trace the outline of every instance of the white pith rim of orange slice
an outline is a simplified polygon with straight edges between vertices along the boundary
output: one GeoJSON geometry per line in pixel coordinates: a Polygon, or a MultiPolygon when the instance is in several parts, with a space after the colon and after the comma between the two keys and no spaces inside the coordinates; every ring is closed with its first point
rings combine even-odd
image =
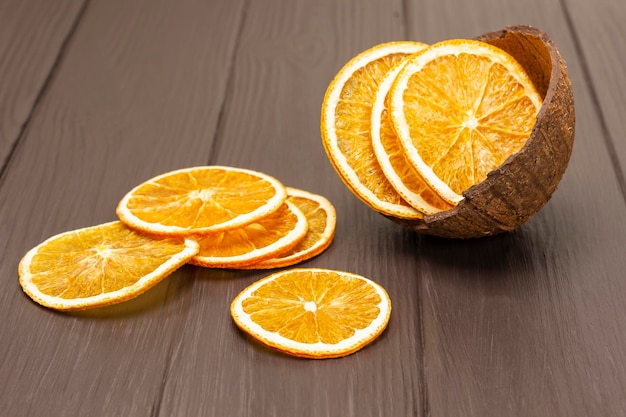
{"type": "Polygon", "coordinates": [[[391,70],[379,85],[378,91],[372,109],[371,132],[373,148],[382,170],[389,181],[396,190],[408,203],[419,211],[427,215],[442,211],[441,209],[433,206],[423,199],[422,196],[414,192],[407,187],[398,179],[391,164],[380,139],[381,117],[385,104],[386,97],[389,92],[394,81],[408,60],[408,59],[391,70]]]}
{"type": "MultiPolygon", "coordinates": [[[[231,268],[244,267],[271,258],[280,253],[290,249],[297,244],[299,240],[303,238],[307,231],[308,227],[308,222],[302,211],[298,209],[294,203],[287,200],[283,203],[288,206],[290,211],[296,216],[297,220],[295,227],[286,235],[266,247],[242,254],[233,256],[207,256],[198,254],[191,259],[189,263],[200,266],[218,268],[231,268]]],[[[228,233],[232,231],[226,231],[218,233],[228,233]]],[[[201,241],[203,236],[196,238],[201,241]]]]}
{"type": "Polygon", "coordinates": [[[184,239],[185,248],[172,256],[154,270],[133,284],[115,291],[105,293],[94,296],[68,299],[51,296],[40,291],[38,287],[32,282],[33,275],[28,267],[34,256],[38,254],[38,249],[51,241],[86,230],[103,226],[111,225],[118,222],[114,221],[99,225],[86,227],[65,232],[55,235],[47,239],[27,252],[20,262],[19,267],[20,283],[27,294],[41,305],[59,310],[71,310],[103,306],[130,299],[152,287],[185,263],[198,252],[199,244],[192,239],[184,239]]]}
{"type": "MultiPolygon", "coordinates": [[[[288,197],[296,197],[310,200],[316,202],[319,206],[327,215],[325,227],[316,243],[303,251],[297,252],[287,256],[281,256],[280,252],[276,257],[270,258],[244,267],[244,269],[266,269],[284,267],[305,261],[323,252],[332,242],[336,227],[336,212],[334,206],[323,196],[299,189],[287,187],[288,197]]],[[[298,248],[297,244],[294,248],[298,248]]]]}
{"type": "Polygon", "coordinates": [[[283,337],[277,333],[268,331],[250,319],[248,314],[243,310],[242,301],[248,298],[259,288],[267,282],[272,280],[277,276],[300,270],[313,272],[317,271],[328,272],[328,270],[317,268],[297,268],[277,272],[255,282],[239,293],[231,303],[231,314],[236,324],[249,334],[267,345],[289,354],[314,358],[329,358],[347,355],[360,349],[378,337],[387,326],[391,312],[391,304],[388,294],[381,285],[365,277],[355,274],[341,271],[342,275],[362,280],[371,286],[381,298],[378,307],[380,311],[377,317],[365,329],[355,329],[354,335],[335,344],[315,343],[302,343],[283,337]]]}
{"type": "Polygon", "coordinates": [[[325,98],[322,108],[322,133],[328,135],[328,140],[323,140],[323,145],[331,148],[328,154],[335,169],[353,192],[357,196],[369,205],[374,202],[383,213],[409,219],[423,218],[423,214],[411,207],[392,204],[381,200],[361,183],[358,177],[353,170],[337,145],[338,139],[334,127],[336,123],[335,110],[345,84],[355,72],[372,62],[391,54],[405,53],[411,55],[421,50],[425,44],[407,41],[397,41],[378,45],[360,53],[349,61],[337,74],[328,87],[329,93],[325,98]],[[332,126],[328,130],[323,126],[332,126]],[[364,199],[359,196],[364,193],[364,199]]]}
{"type": "Polygon", "coordinates": [[[234,229],[253,222],[279,208],[288,196],[285,186],[277,179],[264,173],[248,169],[216,165],[210,166],[196,166],[167,172],[156,176],[138,185],[132,189],[122,198],[117,207],[118,217],[129,226],[146,232],[160,235],[183,236],[194,234],[210,233],[234,229]],[[190,227],[182,227],[144,221],[133,214],[133,212],[128,208],[128,204],[134,193],[144,185],[150,183],[156,183],[163,178],[199,170],[223,170],[229,172],[241,172],[267,181],[277,192],[262,206],[251,212],[238,215],[238,216],[213,227],[206,227],[198,230],[190,227]]]}
{"type": "MultiPolygon", "coordinates": [[[[397,76],[391,88],[390,113],[396,130],[406,152],[408,158],[429,185],[445,200],[455,205],[465,198],[454,191],[436,175],[430,166],[425,163],[410,141],[410,130],[404,113],[402,96],[407,87],[411,75],[419,71],[429,62],[433,59],[445,55],[453,55],[457,56],[463,53],[474,55],[481,52],[483,56],[489,56],[492,61],[501,65],[507,69],[510,75],[514,77],[521,85],[534,87],[533,83],[526,75],[525,71],[518,62],[507,53],[487,43],[461,39],[447,41],[433,45],[416,54],[409,59],[397,76]],[[520,75],[525,77],[520,79],[520,75]]],[[[536,100],[537,94],[535,90],[530,91],[525,87],[526,94],[538,110],[542,104],[536,100]]]]}

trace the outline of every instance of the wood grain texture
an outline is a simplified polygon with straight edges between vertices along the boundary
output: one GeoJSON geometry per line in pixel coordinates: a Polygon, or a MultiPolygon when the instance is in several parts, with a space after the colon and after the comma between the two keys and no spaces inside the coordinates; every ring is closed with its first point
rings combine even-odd
{"type": "Polygon", "coordinates": [[[572,27],[582,66],[581,70],[594,107],[595,116],[599,119],[602,131],[602,137],[614,165],[623,196],[626,202],[626,143],[623,139],[626,128],[626,120],[623,116],[626,112],[626,92],[623,87],[626,83],[626,75],[623,69],[626,65],[626,48],[622,40],[626,37],[626,29],[623,24],[626,19],[626,8],[621,4],[606,0],[592,2],[563,0],[563,6],[567,12],[568,22],[572,27]]]}
{"type": "Polygon", "coordinates": [[[432,415],[445,416],[521,415],[526,416],[567,415],[623,415],[626,411],[623,394],[626,381],[626,368],[614,359],[624,355],[624,298],[626,290],[621,271],[626,265],[617,248],[626,246],[626,232],[624,224],[606,220],[621,218],[626,214],[609,155],[600,138],[603,134],[580,63],[580,57],[559,2],[515,2],[495,1],[466,4],[450,1],[421,2],[414,10],[410,31],[416,39],[434,40],[459,36],[468,37],[511,24],[531,24],[549,33],[565,58],[574,87],[577,118],[574,152],[564,178],[552,199],[537,215],[517,232],[486,240],[459,242],[422,238],[420,248],[425,340],[424,346],[429,409],[432,415]],[[427,16],[440,16],[435,27],[425,21],[427,16]]]}
{"type": "Polygon", "coordinates": [[[450,0],[91,0],[67,42],[55,70],[51,70],[59,45],[78,9],[71,2],[40,2],[41,16],[28,1],[0,0],[0,22],[9,9],[24,22],[42,22],[35,31],[14,22],[0,27],[0,75],[0,105],[12,107],[0,111],[0,138],[14,140],[22,122],[27,125],[0,179],[0,410],[7,416],[358,416],[481,416],[626,416],[626,281],[622,280],[626,264],[626,213],[619,173],[624,154],[619,141],[625,98],[618,87],[626,35],[618,20],[623,12],[620,0],[599,0],[596,12],[583,0],[475,0],[469,3],[450,0]],[[516,232],[478,240],[458,241],[418,236],[370,210],[347,190],[325,156],[319,133],[321,102],[328,83],[348,59],[376,43],[407,38],[430,43],[454,37],[472,37],[513,24],[531,24],[549,33],[565,59],[573,84],[577,117],[575,145],[570,164],[554,196],[542,210],[516,232]],[[20,291],[16,267],[23,253],[53,234],[114,219],[116,203],[131,186],[167,170],[209,163],[238,166],[267,172],[289,185],[325,195],[337,208],[338,222],[335,240],[327,251],[302,265],[358,272],[384,285],[394,307],[388,329],[370,346],[345,358],[319,361],[294,358],[267,349],[239,332],[229,316],[229,303],[241,289],[271,271],[227,271],[185,266],[146,294],[120,305],[78,314],[59,314],[37,306],[20,291]],[[14,49],[14,39],[32,46],[14,49]],[[34,100],[45,79],[44,94],[34,100]]]}
{"type": "Polygon", "coordinates": [[[248,2],[235,60],[228,96],[218,132],[216,150],[209,162],[251,168],[271,174],[288,185],[325,195],[337,208],[338,223],[335,241],[327,251],[303,265],[345,270],[361,274],[386,286],[394,303],[390,326],[376,342],[357,354],[339,360],[313,361],[289,357],[264,348],[243,335],[232,322],[228,311],[231,300],[247,285],[271,272],[198,270],[189,298],[190,313],[179,342],[164,393],[161,415],[304,416],[340,415],[347,416],[423,415],[421,397],[421,356],[418,283],[413,276],[402,277],[417,262],[409,253],[414,237],[372,212],[344,188],[325,155],[318,130],[323,93],[334,75],[353,55],[379,42],[404,37],[402,23],[399,19],[400,2],[371,1],[365,9],[360,1],[283,1],[248,2]],[[378,255],[382,249],[400,253],[405,261],[397,264],[378,255]]]}
{"type": "Polygon", "coordinates": [[[0,300],[2,342],[0,346],[0,400],[4,415],[21,416],[129,415],[134,416],[157,414],[173,341],[178,339],[179,320],[183,320],[187,306],[180,298],[194,269],[183,268],[153,290],[130,303],[77,315],[57,314],[38,307],[23,295],[17,280],[17,263],[26,250],[53,234],[114,219],[116,203],[128,189],[155,174],[177,167],[206,163],[224,96],[237,27],[241,18],[241,3],[234,1],[215,3],[191,1],[123,1],[91,1],[67,49],[66,53],[2,180],[0,191],[0,227],[3,237],[0,249],[2,289],[0,300]]]}
{"type": "Polygon", "coordinates": [[[54,65],[62,51],[65,40],[70,34],[74,24],[80,15],[84,0],[63,0],[52,2],[43,0],[7,0],[0,3],[0,78],[1,82],[0,95],[0,167],[5,163],[32,111],[36,101],[45,85],[46,80],[53,70],[54,65]]]}

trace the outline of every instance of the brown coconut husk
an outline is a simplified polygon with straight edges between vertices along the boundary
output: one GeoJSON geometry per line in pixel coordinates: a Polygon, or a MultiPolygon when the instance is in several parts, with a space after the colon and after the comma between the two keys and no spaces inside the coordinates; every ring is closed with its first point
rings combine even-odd
{"type": "Polygon", "coordinates": [[[537,116],[537,121],[527,142],[520,151],[510,156],[502,165],[490,172],[485,180],[463,192],[464,199],[452,209],[427,216],[420,220],[390,219],[420,233],[450,238],[472,238],[493,235],[514,230],[525,222],[546,204],[556,189],[568,164],[573,147],[575,118],[573,92],[565,63],[553,41],[543,31],[527,26],[512,26],[500,31],[485,34],[476,38],[507,51],[524,67],[543,99],[543,104],[537,116]]]}

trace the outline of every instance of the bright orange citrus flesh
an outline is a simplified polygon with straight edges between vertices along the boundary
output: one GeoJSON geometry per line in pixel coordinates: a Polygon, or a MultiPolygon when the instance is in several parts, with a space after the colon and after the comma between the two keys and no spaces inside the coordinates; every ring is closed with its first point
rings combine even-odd
{"type": "Polygon", "coordinates": [[[320,254],[331,244],[335,233],[336,223],[336,212],[332,204],[324,196],[293,188],[287,186],[288,200],[296,205],[303,213],[307,219],[309,227],[305,236],[298,244],[288,251],[282,252],[275,257],[267,260],[249,265],[245,269],[266,269],[290,266],[302,262],[320,254]]]}
{"type": "Polygon", "coordinates": [[[424,214],[431,214],[452,208],[451,204],[442,199],[427,183],[409,161],[395,130],[389,116],[389,93],[393,82],[408,59],[407,58],[389,72],[381,82],[377,91],[372,111],[371,130],[372,145],[377,159],[384,174],[391,184],[407,203],[424,214]]]}
{"type": "Polygon", "coordinates": [[[278,209],[287,197],[286,189],[279,181],[268,175],[255,171],[223,166],[208,166],[183,169],[162,174],[132,189],[119,203],[117,209],[118,217],[129,226],[142,231],[158,235],[179,235],[204,234],[234,229],[253,222],[278,209]]]}
{"type": "Polygon", "coordinates": [[[385,74],[407,57],[427,46],[417,42],[389,42],[369,49],[359,54],[347,63],[334,78],[327,89],[322,107],[321,130],[323,144],[330,161],[342,180],[355,195],[371,208],[381,213],[402,218],[420,218],[424,216],[408,204],[398,193],[389,182],[382,171],[373,150],[370,135],[372,106],[378,86],[385,74]]]}
{"type": "Polygon", "coordinates": [[[356,352],[379,336],[388,324],[391,311],[391,302],[385,290],[378,284],[361,276],[345,272],[312,268],[286,270],[275,273],[251,285],[240,293],[231,304],[231,315],[238,326],[260,342],[290,355],[313,358],[328,358],[344,356],[356,352]]]}
{"type": "Polygon", "coordinates": [[[118,221],[63,233],[52,237],[29,251],[20,262],[19,269],[20,283],[28,296],[41,305],[58,310],[79,310],[109,305],[133,298],[146,291],[185,263],[198,252],[198,244],[193,240],[175,237],[167,238],[152,238],[136,232],[118,221]]]}
{"type": "Polygon", "coordinates": [[[489,44],[471,40],[449,40],[434,45],[411,57],[395,80],[391,90],[391,117],[395,128],[409,159],[422,176],[444,199],[455,205],[462,197],[462,193],[470,187],[483,181],[488,173],[500,165],[512,154],[519,151],[527,141],[535,124],[542,101],[532,82],[521,66],[507,53],[489,44]]]}
{"type": "Polygon", "coordinates": [[[220,268],[240,268],[266,260],[291,249],[301,241],[307,233],[308,225],[305,215],[291,201],[287,201],[278,210],[255,222],[233,230],[208,234],[197,237],[200,247],[199,253],[190,260],[191,264],[205,267],[220,268]]]}

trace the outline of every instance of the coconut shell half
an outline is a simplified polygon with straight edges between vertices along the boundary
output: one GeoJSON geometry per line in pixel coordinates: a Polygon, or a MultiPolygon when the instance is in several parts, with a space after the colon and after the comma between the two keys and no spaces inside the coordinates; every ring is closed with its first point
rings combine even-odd
{"type": "Polygon", "coordinates": [[[512,26],[500,31],[485,34],[476,38],[507,51],[524,67],[544,100],[530,137],[522,149],[508,158],[502,165],[490,172],[485,180],[463,192],[464,199],[454,208],[416,220],[390,219],[420,233],[450,238],[473,238],[493,235],[514,230],[525,222],[546,204],[556,189],[568,164],[573,147],[575,118],[573,91],[565,63],[552,40],[543,31],[527,26],[512,26]]]}

